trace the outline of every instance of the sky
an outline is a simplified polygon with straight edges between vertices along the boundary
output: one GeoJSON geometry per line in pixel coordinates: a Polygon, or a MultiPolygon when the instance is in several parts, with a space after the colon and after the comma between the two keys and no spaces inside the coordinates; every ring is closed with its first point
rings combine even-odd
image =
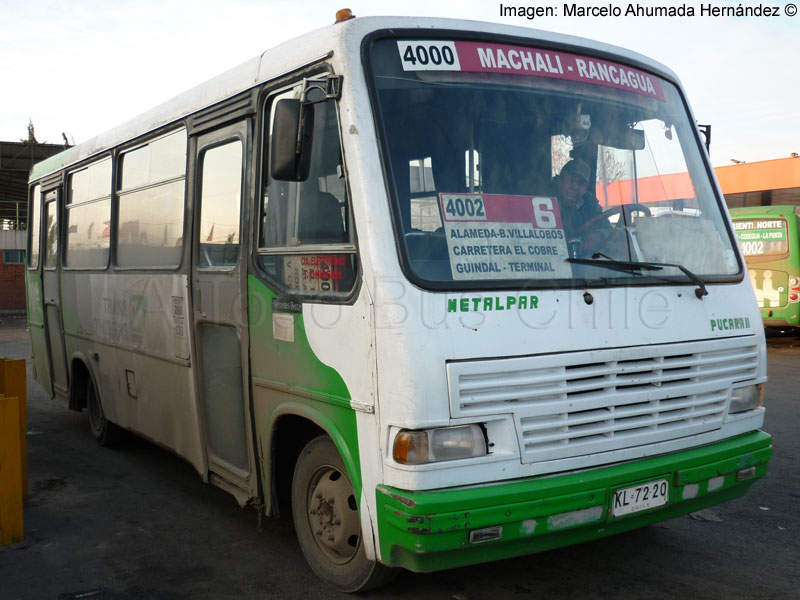
{"type": "Polygon", "coordinates": [[[551,0],[332,0],[11,0],[0,0],[0,141],[17,141],[27,137],[27,125],[32,120],[38,142],[62,143],[64,133],[72,144],[83,142],[288,39],[333,22],[336,10],[348,6],[358,16],[431,16],[494,22],[581,36],[637,51],[669,66],[681,79],[698,123],[712,124],[711,160],[714,166],[732,165],[732,160],[751,162],[787,157],[800,150],[800,75],[798,46],[800,16],[788,16],[795,4],[724,0],[639,2],[630,3],[617,0],[570,2],[551,0]],[[717,7],[777,7],[778,16],[746,17],[701,16],[701,6],[717,7]],[[624,16],[630,5],[633,10],[657,7],[692,7],[695,16],[624,16]],[[621,16],[565,16],[570,6],[620,9],[621,16]],[[501,16],[501,7],[548,9],[551,14],[530,19],[524,16],[501,16]]]}

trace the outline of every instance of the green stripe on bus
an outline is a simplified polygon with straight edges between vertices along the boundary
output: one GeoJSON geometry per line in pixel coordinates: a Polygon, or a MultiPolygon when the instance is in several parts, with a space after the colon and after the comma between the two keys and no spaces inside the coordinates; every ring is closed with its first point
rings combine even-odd
{"type": "Polygon", "coordinates": [[[503,484],[448,490],[408,492],[380,485],[376,491],[381,553],[383,562],[418,572],[424,572],[528,554],[600,538],[685,514],[743,495],[754,481],[765,474],[771,454],[771,436],[759,431],[706,446],[651,459],[557,477],[530,478],[503,484]],[[663,478],[669,481],[669,502],[666,506],[613,518],[610,507],[614,489],[663,478]],[[501,538],[480,543],[471,543],[470,532],[483,528],[501,528],[501,538]],[[737,480],[737,471],[752,469],[744,481],[737,480]]]}
{"type": "Polygon", "coordinates": [[[348,470],[358,501],[361,496],[361,473],[355,412],[350,406],[351,395],[344,381],[338,372],[321,361],[311,347],[306,334],[303,314],[294,314],[294,342],[274,340],[272,320],[274,292],[251,274],[248,278],[248,302],[251,376],[255,387],[268,388],[274,401],[270,403],[270,414],[266,423],[256,423],[257,432],[270,439],[268,428],[276,416],[292,414],[307,418],[326,430],[336,445],[348,470]]]}

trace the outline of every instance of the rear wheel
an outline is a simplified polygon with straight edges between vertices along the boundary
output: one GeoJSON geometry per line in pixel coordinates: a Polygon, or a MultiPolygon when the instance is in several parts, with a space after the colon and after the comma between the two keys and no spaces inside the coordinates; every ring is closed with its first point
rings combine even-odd
{"type": "Polygon", "coordinates": [[[326,436],[320,436],[308,443],[301,453],[295,467],[292,488],[292,510],[297,537],[306,559],[312,569],[325,583],[345,592],[362,591],[380,586],[387,582],[395,575],[395,571],[366,558],[362,537],[358,507],[353,487],[340,456],[333,442],[326,436]]]}
{"type": "Polygon", "coordinates": [[[123,430],[116,425],[105,418],[99,394],[93,378],[90,374],[87,381],[86,400],[90,430],[95,441],[102,446],[111,446],[121,441],[123,434],[123,430]]]}

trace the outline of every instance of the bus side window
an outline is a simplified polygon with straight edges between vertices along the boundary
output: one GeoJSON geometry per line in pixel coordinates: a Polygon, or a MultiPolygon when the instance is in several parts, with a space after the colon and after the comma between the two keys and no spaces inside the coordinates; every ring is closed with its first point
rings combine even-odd
{"type": "Polygon", "coordinates": [[[48,269],[53,269],[57,267],[58,263],[58,233],[59,235],[57,196],[54,192],[47,193],[44,210],[45,235],[44,246],[44,267],[48,269]]]}
{"type": "Polygon", "coordinates": [[[28,255],[28,265],[30,269],[34,270],[38,268],[39,264],[40,244],[41,194],[41,186],[37,184],[32,188],[30,201],[29,216],[28,255]]]}
{"type": "MultiPolygon", "coordinates": [[[[259,261],[266,274],[278,284],[292,291],[303,293],[348,293],[354,287],[357,259],[341,148],[336,103],[332,100],[313,104],[314,116],[311,163],[309,177],[301,182],[275,180],[270,176],[263,196],[259,245],[259,261]]],[[[274,106],[280,95],[272,102],[274,106]]]]}
{"type": "Polygon", "coordinates": [[[65,254],[65,266],[69,268],[105,268],[108,264],[110,243],[112,158],[106,158],[87,167],[69,174],[65,213],[66,223],[65,254]]]}
{"type": "Polygon", "coordinates": [[[201,158],[202,170],[201,191],[202,201],[200,210],[199,266],[203,268],[231,268],[236,266],[239,255],[240,238],[239,230],[243,159],[243,148],[241,140],[235,140],[203,151],[201,158]]]}
{"type": "Polygon", "coordinates": [[[155,139],[122,154],[120,168],[121,176],[118,185],[118,220],[116,236],[116,263],[118,267],[137,268],[177,268],[181,262],[183,239],[187,141],[186,129],[182,129],[155,139]]]}

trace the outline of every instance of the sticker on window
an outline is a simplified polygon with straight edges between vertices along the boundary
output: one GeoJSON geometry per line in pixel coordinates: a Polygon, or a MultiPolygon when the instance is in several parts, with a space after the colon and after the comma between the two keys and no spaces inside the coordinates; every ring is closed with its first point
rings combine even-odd
{"type": "Polygon", "coordinates": [[[288,256],[284,258],[284,283],[294,289],[305,291],[341,291],[342,283],[345,278],[345,272],[348,265],[346,255],[301,255],[299,256],[288,256]]]}
{"type": "Polygon", "coordinates": [[[453,41],[398,41],[398,45],[404,70],[409,71],[435,70],[452,71],[461,70],[455,45],[453,41]]]}
{"type": "Polygon", "coordinates": [[[571,278],[571,265],[565,261],[569,254],[557,202],[555,198],[491,194],[454,194],[442,193],[439,197],[453,280],[571,278]]]}
{"type": "Polygon", "coordinates": [[[660,80],[647,72],[621,64],[593,57],[530,47],[482,42],[425,40],[397,41],[403,71],[445,71],[484,72],[553,78],[611,87],[665,101],[665,96],[660,80]]]}

